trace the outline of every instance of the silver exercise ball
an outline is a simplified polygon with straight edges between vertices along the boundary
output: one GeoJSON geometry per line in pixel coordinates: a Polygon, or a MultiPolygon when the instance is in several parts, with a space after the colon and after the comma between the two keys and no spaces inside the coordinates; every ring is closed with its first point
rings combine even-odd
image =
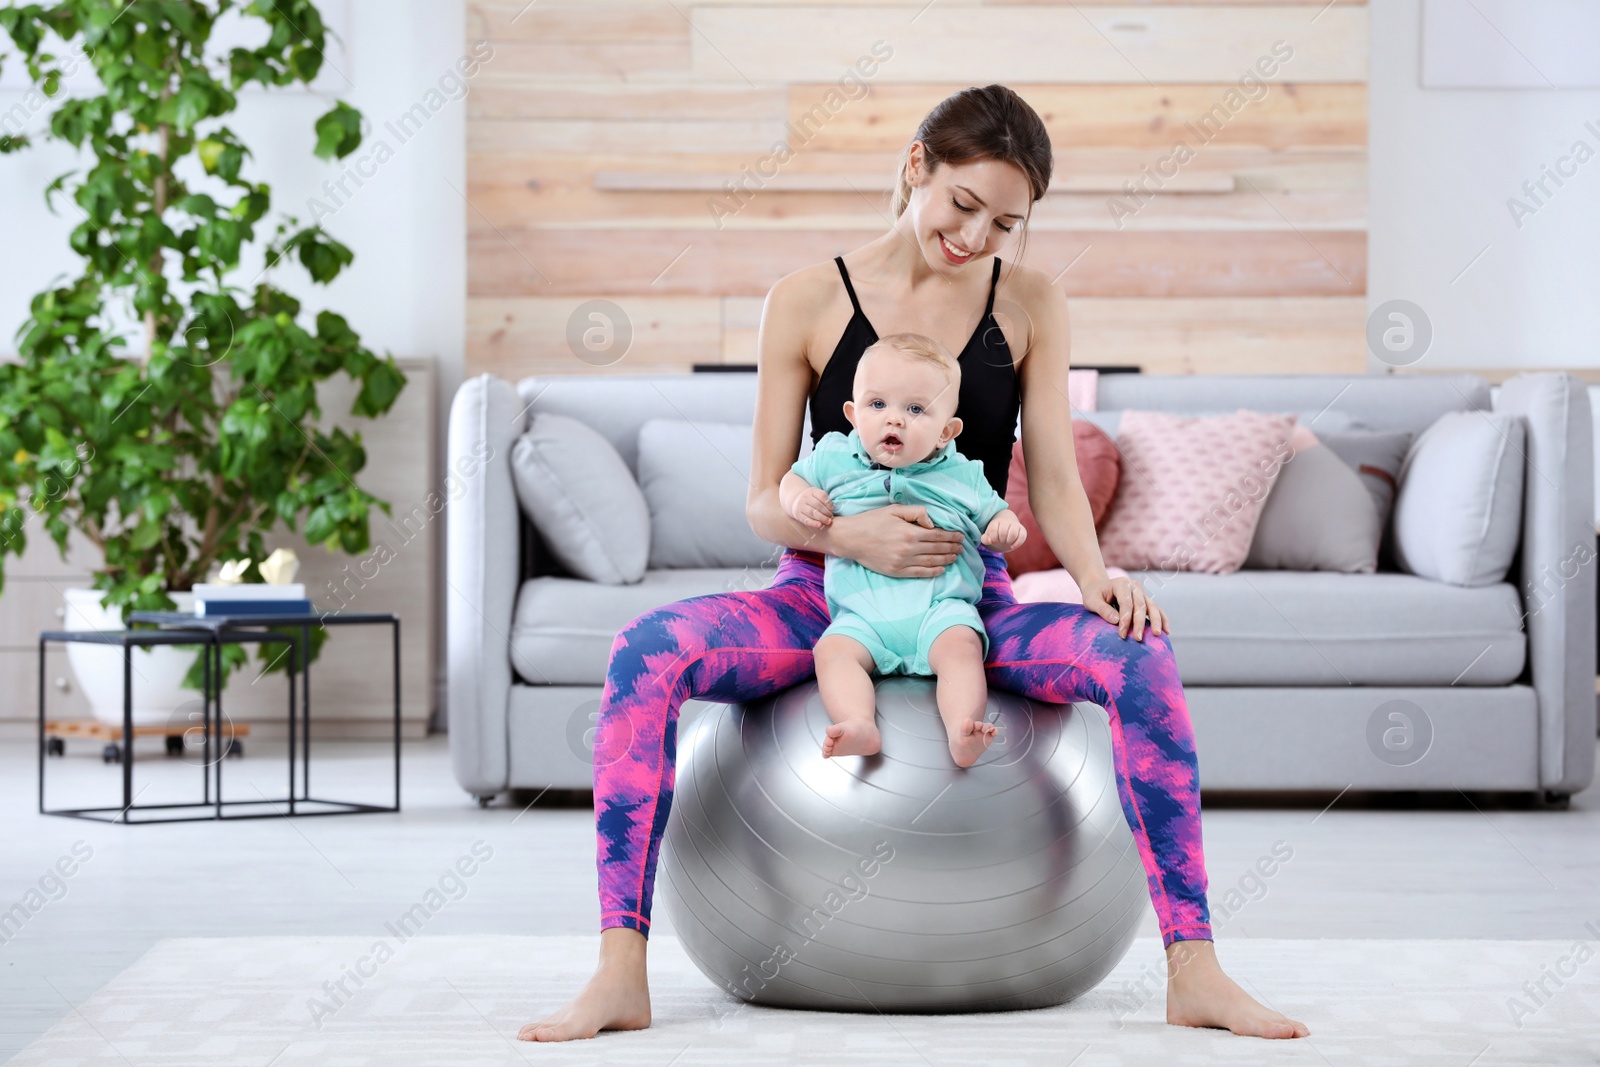
{"type": "Polygon", "coordinates": [[[660,887],[682,945],[706,976],[738,998],[763,1005],[834,1010],[951,1012],[1010,1010],[1063,1004],[1096,986],[1125,955],[1149,901],[1145,872],[1119,803],[1108,724],[1094,707],[1041,703],[991,690],[987,717],[1000,727],[996,741],[975,766],[961,771],[952,762],[931,679],[891,675],[876,682],[881,755],[824,759],[820,750],[828,720],[814,680],[758,702],[711,707],[683,733],[676,789],[662,851],[660,887]]]}

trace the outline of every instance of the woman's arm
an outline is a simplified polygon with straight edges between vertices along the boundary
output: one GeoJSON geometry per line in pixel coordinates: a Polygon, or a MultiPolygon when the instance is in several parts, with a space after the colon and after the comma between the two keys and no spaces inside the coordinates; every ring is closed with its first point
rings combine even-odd
{"type": "Polygon", "coordinates": [[[1167,617],[1137,582],[1127,577],[1111,578],[1106,570],[1094,526],[1092,511],[1078,471],[1070,423],[1071,407],[1068,397],[1070,330],[1065,296],[1036,271],[1021,270],[1016,280],[1021,306],[1027,311],[1030,342],[1020,375],[1022,398],[1022,444],[1026,460],[1029,502],[1047,544],[1079,585],[1085,607],[1118,626],[1120,635],[1142,640],[1147,614],[1152,634],[1169,632],[1167,617]]]}
{"type": "Polygon", "coordinates": [[[804,271],[782,278],[769,293],[764,304],[758,336],[757,398],[753,422],[753,455],[746,510],[752,530],[765,541],[797,549],[847,555],[836,542],[845,522],[814,529],[787,515],[779,496],[780,483],[797,459],[804,422],[804,411],[811,384],[811,369],[805,354],[806,327],[811,317],[822,310],[806,282],[804,271]]]}
{"type": "Polygon", "coordinates": [[[880,573],[898,577],[935,577],[959,557],[961,533],[935,528],[923,507],[894,505],[851,516],[837,516],[826,526],[816,530],[786,514],[779,497],[779,485],[798,457],[812,372],[806,356],[806,338],[817,317],[826,312],[831,291],[824,283],[838,284],[830,263],[825,274],[810,269],[782,278],[767,295],[758,336],[758,371],[751,474],[746,511],[752,530],[766,542],[851,558],[880,573]]]}
{"type": "Polygon", "coordinates": [[[1029,504],[1050,549],[1082,589],[1089,582],[1104,578],[1107,574],[1094,527],[1092,511],[1078,471],[1070,426],[1071,408],[1068,395],[1070,329],[1064,293],[1048,284],[1041,286],[1043,274],[1019,271],[1017,280],[1025,291],[1024,306],[1029,314],[1032,344],[1021,366],[1019,385],[1022,393],[1021,438],[1026,461],[1029,504]]]}

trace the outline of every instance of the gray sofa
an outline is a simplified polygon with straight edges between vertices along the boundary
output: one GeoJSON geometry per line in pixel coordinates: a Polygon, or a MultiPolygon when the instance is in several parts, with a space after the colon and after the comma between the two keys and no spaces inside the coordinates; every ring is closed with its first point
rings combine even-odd
{"type": "MultiPolygon", "coordinates": [[[[1160,601],[1174,620],[1173,648],[1183,673],[1206,790],[1485,790],[1541,793],[1557,801],[1591,782],[1595,750],[1596,586],[1591,413],[1586,391],[1571,375],[1542,373],[1516,376],[1494,389],[1477,376],[1101,376],[1099,409],[1317,411],[1330,404],[1371,428],[1421,431],[1445,412],[1478,409],[1521,415],[1527,433],[1520,546],[1506,582],[1478,587],[1454,586],[1395,571],[1361,574],[1248,570],[1226,574],[1132,572],[1148,582],[1159,577],[1160,601]],[[1422,759],[1386,760],[1374,740],[1392,720],[1428,735],[1422,759]]],[[[537,411],[574,416],[599,431],[634,466],[639,427],[652,418],[748,423],[754,406],[754,374],[722,373],[685,376],[528,378],[514,385],[486,374],[466,382],[453,401],[449,431],[450,469],[458,475],[448,515],[449,732],[454,772],[461,786],[482,801],[510,788],[589,788],[592,729],[611,643],[617,631],[645,610],[686,596],[766,585],[776,556],[756,568],[651,570],[638,585],[605,585],[564,576],[520,511],[511,471],[512,447],[537,411]]],[[[692,700],[682,709],[685,723],[705,707],[692,700]]]]}

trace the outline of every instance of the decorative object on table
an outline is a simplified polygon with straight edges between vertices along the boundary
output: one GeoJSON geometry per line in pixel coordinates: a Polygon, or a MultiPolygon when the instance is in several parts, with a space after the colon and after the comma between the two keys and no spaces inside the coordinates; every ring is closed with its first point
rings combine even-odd
{"type": "Polygon", "coordinates": [[[258,565],[258,569],[267,585],[286,585],[291,584],[299,568],[298,557],[292,549],[280,547],[273,551],[269,557],[258,565]]]}
{"type": "Polygon", "coordinates": [[[234,585],[215,585],[203,583],[195,587],[194,615],[201,617],[223,615],[306,615],[314,612],[313,603],[306,597],[304,584],[299,583],[276,585],[265,583],[249,583],[234,585]]]}
{"type": "Polygon", "coordinates": [[[217,576],[213,585],[228,586],[241,584],[246,580],[245,576],[252,562],[247,559],[225,560],[221,565],[217,576]]]}
{"type": "Polygon", "coordinates": [[[1147,879],[1119,800],[1110,731],[1104,712],[1087,704],[1043,704],[991,689],[988,714],[1001,733],[977,764],[963,771],[952,763],[930,678],[886,678],[876,684],[884,747],[878,756],[823,759],[819,748],[828,719],[813,681],[758,702],[714,706],[685,732],[657,883],[685,951],[716,985],[740,999],[764,1005],[832,1010],[969,1012],[1034,1008],[1064,1003],[1090,990],[1118,965],[1149,911],[1147,879]]]}
{"type": "MultiPolygon", "coordinates": [[[[0,363],[0,555],[25,551],[24,528],[35,511],[65,558],[68,534],[76,528],[104,554],[93,588],[124,623],[133,610],[188,608],[182,597],[221,559],[265,556],[263,538],[281,523],[315,544],[356,556],[369,550],[369,509],[390,506],[351,483],[367,462],[360,435],[322,427],[317,384],[341,372],[361,385],[350,414],[376,417],[388,411],[406,382],[392,357],[373,355],[342,316],[331,310],[303,314],[300,300],[274,285],[273,264],[293,256],[317,284],[329,284],[354,259],[351,251],[317,226],[302,227],[292,216],[269,223],[270,189],[247,171],[250,149],[227,124],[243,88],[309,83],[321,67],[326,30],[311,0],[245,4],[174,0],[113,19],[99,0],[59,0],[0,9],[0,25],[46,101],[29,129],[0,135],[0,152],[18,151],[35,138],[64,142],[90,157],[44,190],[74,202],[71,248],[84,257],[78,274],[37,294],[18,335],[18,361],[0,363]],[[259,47],[206,48],[220,11],[243,23],[239,39],[257,38],[259,47]],[[100,77],[99,91],[60,92],[61,81],[85,68],[100,77]],[[140,317],[131,337],[116,310],[130,303],[140,317]]],[[[340,101],[315,122],[315,155],[322,160],[346,157],[361,144],[361,113],[340,101]]],[[[188,689],[199,688],[199,659],[173,648],[136,650],[140,678],[171,672],[150,662],[158,656],[182,656],[188,689]]],[[[83,646],[70,657],[87,693],[120,651],[83,646]]],[[[249,659],[241,645],[224,648],[223,676],[249,659]]],[[[172,695],[167,710],[193,695],[172,695]]]]}
{"type": "Polygon", "coordinates": [[[195,585],[194,615],[204,617],[223,615],[247,616],[272,615],[307,615],[315,611],[303,584],[290,581],[298,568],[298,559],[292,550],[279,548],[256,568],[266,580],[258,583],[243,582],[237,579],[250,567],[250,560],[230,561],[223,566],[218,582],[195,585]]]}

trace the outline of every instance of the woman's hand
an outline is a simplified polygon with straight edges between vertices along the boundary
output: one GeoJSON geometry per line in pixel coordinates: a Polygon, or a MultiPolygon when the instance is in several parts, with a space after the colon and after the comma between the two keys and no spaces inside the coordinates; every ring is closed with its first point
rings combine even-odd
{"type": "Polygon", "coordinates": [[[959,557],[963,540],[962,533],[936,527],[928,517],[924,506],[890,505],[849,516],[836,516],[832,522],[833,553],[853,559],[870,570],[892,577],[913,578],[937,577],[959,557]]]}
{"type": "Polygon", "coordinates": [[[1118,627],[1120,637],[1126,638],[1131,630],[1135,639],[1142,641],[1145,620],[1148,616],[1151,634],[1171,633],[1167,617],[1148,595],[1138,582],[1126,576],[1110,577],[1102,572],[1098,580],[1091,579],[1080,587],[1084,606],[1118,627]],[[1114,597],[1116,605],[1109,603],[1114,597]]]}

